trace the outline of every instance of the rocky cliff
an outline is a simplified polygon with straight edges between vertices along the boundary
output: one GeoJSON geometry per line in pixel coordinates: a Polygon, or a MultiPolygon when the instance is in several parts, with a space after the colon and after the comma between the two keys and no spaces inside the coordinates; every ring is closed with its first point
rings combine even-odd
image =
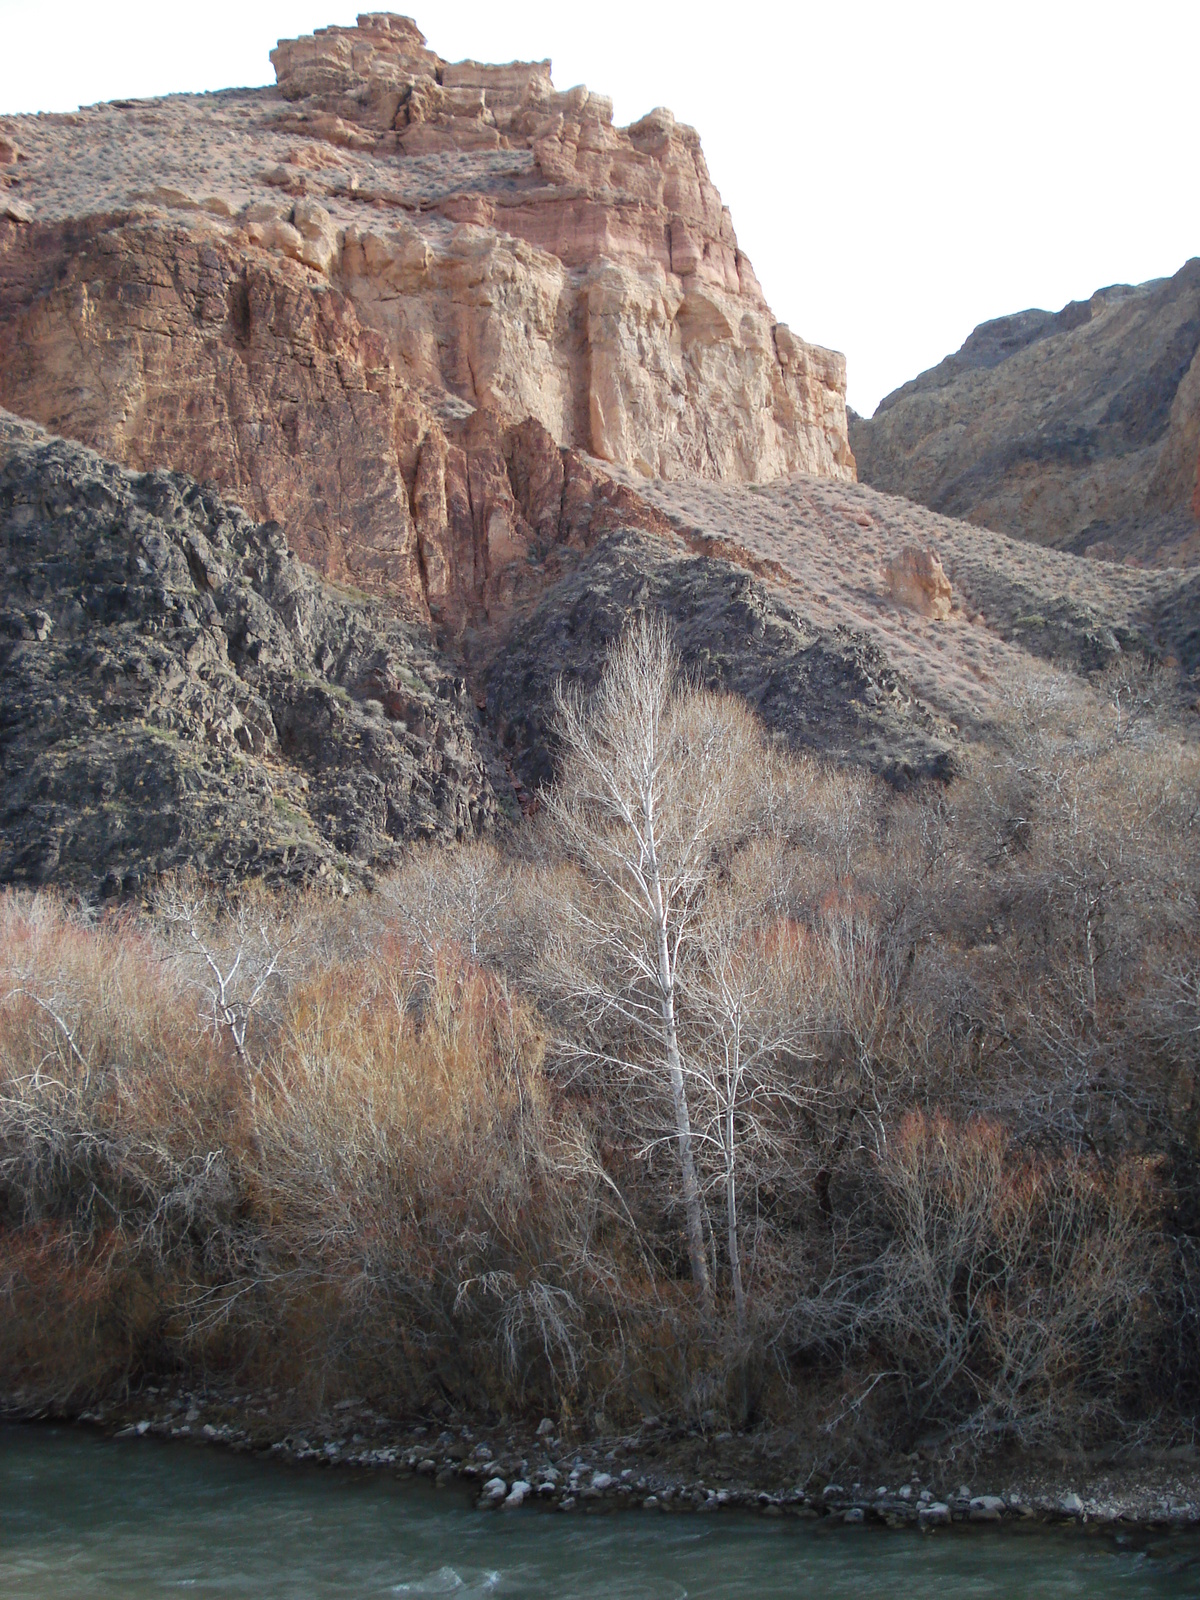
{"type": "Polygon", "coordinates": [[[261,525],[195,482],[162,470],[138,476],[0,411],[0,777],[0,882],[62,882],[91,893],[131,892],[154,873],[187,864],[219,877],[349,883],[414,841],[461,837],[485,829],[497,817],[497,791],[513,797],[461,678],[430,646],[423,630],[396,620],[385,602],[336,591],[291,555],[278,525],[261,525]]]}
{"type": "Polygon", "coordinates": [[[850,435],[862,482],[987,527],[1076,552],[1159,565],[1200,562],[1200,265],[1197,258],[1168,280],[1105,289],[1056,313],[1029,311],[980,325],[957,353],[888,396],[870,419],[853,418],[850,435]]]}
{"type": "Polygon", "coordinates": [[[551,454],[565,446],[649,475],[761,480],[798,470],[850,479],[842,357],[806,344],[773,318],[706,169],[697,134],[659,109],[625,130],[613,127],[610,102],[581,88],[556,92],[547,62],[489,66],[441,61],[406,18],[375,14],[277,47],[275,88],[96,106],[73,115],[0,119],[0,404],[140,470],[164,465],[216,483],[258,517],[286,522],[293,548],[330,576],[388,596],[452,629],[504,611],[541,537],[520,514],[514,430],[551,454]]]}
{"type": "MultiPolygon", "coordinates": [[[[526,423],[478,444],[474,460],[492,460],[533,539],[528,594],[516,597],[505,627],[479,633],[472,664],[433,646],[425,624],[398,617],[392,601],[330,583],[293,555],[280,525],[256,522],[210,487],[161,468],[141,475],[0,411],[0,883],[59,883],[93,896],[135,893],[159,872],[188,865],[215,879],[318,882],[344,889],[395,863],[412,843],[476,836],[515,816],[552,767],[547,738],[557,677],[592,682],[629,614],[647,607],[672,619],[685,666],[696,680],[740,694],[786,742],[874,768],[897,781],[950,774],[954,742],[867,636],[803,617],[749,569],[754,560],[730,542],[707,554],[645,501],[526,423]]],[[[474,493],[486,504],[489,482],[478,478],[474,493]]]]}

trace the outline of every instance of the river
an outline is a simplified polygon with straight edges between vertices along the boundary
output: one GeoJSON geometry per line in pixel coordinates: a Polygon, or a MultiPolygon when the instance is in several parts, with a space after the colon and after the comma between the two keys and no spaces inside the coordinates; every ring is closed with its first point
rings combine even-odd
{"type": "Polygon", "coordinates": [[[739,1515],[549,1513],[532,1507],[513,1512],[477,1512],[459,1491],[379,1475],[283,1465],[155,1439],[106,1440],[81,1430],[40,1426],[0,1428],[0,1594],[7,1600],[130,1600],[178,1594],[267,1600],[356,1600],[379,1596],[493,1597],[497,1600],[692,1600],[812,1596],[814,1600],[938,1600],[942,1598],[1049,1600],[1200,1596],[1200,1543],[1194,1535],[1118,1535],[1080,1530],[956,1528],[929,1534],[840,1527],[739,1515]]]}

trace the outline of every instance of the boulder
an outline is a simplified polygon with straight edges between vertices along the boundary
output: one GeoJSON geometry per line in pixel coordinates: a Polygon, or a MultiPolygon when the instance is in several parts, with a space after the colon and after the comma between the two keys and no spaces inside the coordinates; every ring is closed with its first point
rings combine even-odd
{"type": "Polygon", "coordinates": [[[887,565],[884,574],[890,596],[895,602],[928,618],[938,620],[948,617],[952,608],[951,586],[937,555],[928,548],[907,544],[887,565]]]}
{"type": "Polygon", "coordinates": [[[972,1497],[969,1508],[969,1517],[971,1521],[998,1521],[1002,1519],[1006,1509],[1005,1501],[1000,1497],[986,1494],[972,1497]]]}
{"type": "Polygon", "coordinates": [[[932,1501],[928,1503],[920,1505],[918,1509],[918,1517],[922,1526],[931,1526],[948,1525],[952,1519],[952,1514],[948,1503],[937,1501],[932,1501]]]}

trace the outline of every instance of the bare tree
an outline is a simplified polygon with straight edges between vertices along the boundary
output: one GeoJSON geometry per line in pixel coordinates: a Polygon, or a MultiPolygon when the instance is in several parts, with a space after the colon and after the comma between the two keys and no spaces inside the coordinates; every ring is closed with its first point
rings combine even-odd
{"type": "Polygon", "coordinates": [[[251,1066],[245,1038],[252,1019],[264,1012],[276,993],[285,990],[287,969],[303,942],[304,920],[295,907],[284,910],[277,902],[247,892],[232,902],[212,888],[202,888],[186,875],[164,882],[154,901],[155,918],[174,946],[174,958],[189,985],[201,996],[201,1015],[215,1036],[227,1035],[242,1065],[251,1066]]]}
{"type": "Polygon", "coordinates": [[[740,894],[727,892],[709,896],[698,927],[697,959],[684,980],[689,1021],[688,1079],[700,1108],[699,1130],[706,1147],[716,1155],[717,1181],[723,1195],[730,1284],[739,1334],[747,1327],[747,1299],[742,1260],[742,1188],[760,1159],[782,1154],[781,1114],[813,1095],[791,1070],[804,1044],[804,1020],[798,987],[799,966],[792,958],[788,923],[765,927],[740,894]]]}
{"type": "MultiPolygon", "coordinates": [[[[592,886],[592,899],[573,908],[585,958],[569,963],[576,1002],[586,1012],[620,1018],[643,1042],[650,1040],[656,1068],[669,1090],[692,1277],[706,1305],[712,1302],[701,1189],[678,1014],[681,967],[694,945],[697,910],[714,875],[716,850],[733,805],[752,732],[750,715],[733,701],[688,691],[665,623],[639,618],[615,647],[593,696],[560,685],[555,702],[564,756],[562,778],[546,800],[549,818],[592,886]]],[[[626,1053],[619,1063],[637,1072],[642,1065],[626,1053]]]]}
{"type": "Polygon", "coordinates": [[[502,914],[513,893],[513,873],[493,844],[473,840],[451,850],[433,849],[416,858],[383,884],[384,896],[396,906],[402,927],[429,953],[451,938],[467,949],[473,961],[480,959],[502,919],[502,914]]]}

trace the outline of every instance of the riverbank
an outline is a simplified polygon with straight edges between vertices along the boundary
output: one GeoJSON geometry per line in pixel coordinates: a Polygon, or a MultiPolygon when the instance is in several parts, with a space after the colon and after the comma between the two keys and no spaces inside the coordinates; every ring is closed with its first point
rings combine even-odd
{"type": "Polygon", "coordinates": [[[1123,1461],[1024,1455],[977,1464],[972,1471],[926,1452],[892,1460],[865,1476],[862,1468],[830,1477],[805,1465],[796,1435],[776,1429],[710,1434],[647,1418],[636,1432],[579,1438],[561,1436],[553,1418],[536,1425],[395,1419],[353,1398],[299,1420],[284,1394],[148,1386],[122,1403],[66,1412],[19,1393],[0,1397],[0,1422],[63,1421],[118,1438],[149,1436],[297,1463],[429,1479],[437,1486],[468,1491],[481,1510],[509,1511],[525,1505],[578,1515],[628,1509],[663,1514],[732,1512],[931,1531],[951,1525],[1050,1524],[1151,1530],[1200,1528],[1200,1458],[1193,1447],[1147,1451],[1123,1461]]]}
{"type": "Polygon", "coordinates": [[[335,1469],[231,1450],[187,1448],[186,1440],[103,1436],[89,1428],[48,1424],[0,1428],[0,1591],[7,1600],[160,1600],[164,1590],[195,1589],[216,1600],[345,1600],[355,1595],[455,1596],[455,1600],[749,1600],[794,1600],[799,1593],[829,1600],[963,1600],[1059,1600],[1071,1594],[1094,1600],[1171,1600],[1198,1592],[1200,1532],[1037,1524],[948,1527],[927,1535],[845,1525],[840,1519],[752,1515],[584,1514],[525,1506],[520,1513],[480,1513],[473,1490],[388,1471],[335,1469]]]}

